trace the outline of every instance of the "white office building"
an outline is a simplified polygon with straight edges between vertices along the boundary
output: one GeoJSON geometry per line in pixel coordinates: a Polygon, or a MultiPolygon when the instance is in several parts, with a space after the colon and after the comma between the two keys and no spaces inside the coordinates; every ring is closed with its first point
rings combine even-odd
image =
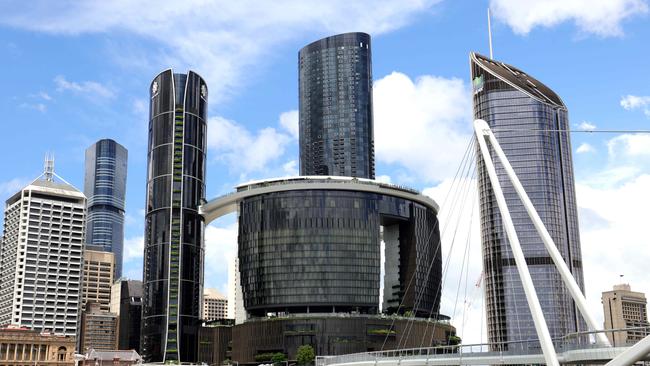
{"type": "Polygon", "coordinates": [[[21,190],[6,200],[3,237],[0,246],[0,324],[12,324],[36,330],[48,330],[57,334],[75,336],[78,322],[81,297],[82,248],[84,240],[85,200],[84,194],[63,180],[54,182],[53,160],[47,160],[45,173],[21,190]]]}

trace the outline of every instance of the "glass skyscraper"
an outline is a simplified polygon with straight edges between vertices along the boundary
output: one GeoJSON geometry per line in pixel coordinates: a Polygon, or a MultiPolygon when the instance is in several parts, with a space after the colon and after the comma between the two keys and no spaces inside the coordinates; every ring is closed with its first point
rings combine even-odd
{"type": "Polygon", "coordinates": [[[304,47],[299,53],[299,123],[300,175],[316,175],[347,176],[374,179],[374,146],[372,100],[372,77],[370,35],[363,33],[346,33],[318,40],[304,47]]]}
{"type": "Polygon", "coordinates": [[[143,286],[143,307],[141,352],[146,362],[197,362],[197,345],[203,282],[204,237],[204,218],[196,211],[205,198],[205,162],[207,106],[207,85],[199,75],[191,71],[186,74],[177,74],[167,70],[155,77],[150,86],[150,108],[145,236],[143,286]]]}
{"type": "MultiPolygon", "coordinates": [[[[584,285],[570,140],[567,108],[558,95],[539,81],[515,67],[472,53],[470,59],[474,106],[474,118],[484,120],[488,123],[577,282],[584,293],[584,285]]],[[[507,349],[539,347],[534,341],[538,338],[510,248],[483,160],[478,158],[478,186],[480,198],[481,226],[488,334],[489,342],[533,341],[532,343],[509,344],[507,349]]],[[[569,333],[587,329],[572,299],[523,206],[498,159],[494,159],[498,175],[537,292],[551,337],[561,337],[569,333]]]]}
{"type": "Polygon", "coordinates": [[[85,153],[85,169],[84,192],[87,198],[86,244],[101,247],[101,250],[115,253],[115,278],[121,277],[123,252],[125,203],[128,152],[123,146],[110,139],[102,139],[88,148],[85,153]]]}

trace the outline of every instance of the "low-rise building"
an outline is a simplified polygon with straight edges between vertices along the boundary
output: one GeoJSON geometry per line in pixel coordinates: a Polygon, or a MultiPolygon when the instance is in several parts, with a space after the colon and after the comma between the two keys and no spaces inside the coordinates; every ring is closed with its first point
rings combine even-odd
{"type": "Polygon", "coordinates": [[[631,291],[630,284],[622,284],[614,286],[612,291],[607,291],[602,293],[602,301],[604,313],[604,330],[619,329],[626,329],[628,330],[611,332],[607,333],[609,339],[612,346],[622,346],[631,345],[638,342],[650,333],[650,325],[647,314],[647,301],[644,293],[631,291]]]}
{"type": "Polygon", "coordinates": [[[81,352],[87,352],[91,349],[100,350],[116,350],[118,347],[118,318],[116,314],[106,312],[101,310],[100,304],[90,302],[86,304],[86,309],[82,314],[82,319],[80,339],[80,348],[81,352]]]}
{"type": "Polygon", "coordinates": [[[143,358],[134,350],[114,350],[102,351],[93,349],[89,349],[81,361],[79,365],[88,366],[128,366],[141,363],[143,358]]]}
{"type": "Polygon", "coordinates": [[[71,336],[57,335],[47,332],[43,332],[32,330],[23,327],[12,326],[0,329],[0,364],[8,366],[25,366],[29,365],[52,366],[70,366],[74,365],[75,337],[71,336]]]}

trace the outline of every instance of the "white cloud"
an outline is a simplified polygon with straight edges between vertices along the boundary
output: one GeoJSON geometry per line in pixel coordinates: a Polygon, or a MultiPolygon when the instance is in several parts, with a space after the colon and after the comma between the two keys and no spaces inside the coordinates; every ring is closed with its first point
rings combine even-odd
{"type": "Polygon", "coordinates": [[[610,139],[607,143],[609,154],[611,159],[616,159],[622,157],[634,158],[637,157],[648,157],[650,154],[650,135],[646,134],[624,134],[610,139]]]}
{"type": "Polygon", "coordinates": [[[293,138],[297,140],[299,137],[299,112],[296,110],[290,110],[292,111],[283,112],[280,116],[280,125],[290,133],[293,138]]]}
{"type": "Polygon", "coordinates": [[[52,99],[52,97],[47,93],[42,91],[38,93],[38,97],[39,96],[43,99],[47,101],[51,101],[52,99]]]}
{"type": "Polygon", "coordinates": [[[21,108],[32,109],[42,113],[45,113],[47,110],[47,106],[43,103],[24,103],[20,104],[20,106],[21,108]]]}
{"type": "Polygon", "coordinates": [[[284,155],[286,145],[292,140],[289,136],[279,132],[275,128],[267,127],[253,133],[234,121],[218,116],[209,119],[208,126],[208,146],[212,151],[211,155],[226,163],[232,171],[245,174],[269,170],[269,164],[284,155]]]}
{"type": "Polygon", "coordinates": [[[595,152],[595,148],[591,145],[587,143],[583,143],[576,149],[576,153],[580,154],[587,153],[595,152]]]}
{"type": "Polygon", "coordinates": [[[453,175],[456,170],[471,137],[471,97],[467,85],[460,79],[455,78],[449,79],[428,75],[422,76],[414,80],[399,72],[394,72],[374,82],[374,101],[375,143],[377,160],[389,164],[398,164],[408,169],[411,175],[429,182],[436,182],[453,175]]]}
{"type": "Polygon", "coordinates": [[[237,246],[238,226],[236,222],[222,227],[213,224],[206,227],[205,232],[205,259],[204,270],[205,286],[210,287],[223,289],[227,289],[228,268],[229,264],[233,261],[237,254],[237,246]]]}
{"type": "Polygon", "coordinates": [[[4,201],[12,195],[18,192],[23,188],[27,186],[31,181],[27,179],[21,178],[12,178],[14,179],[0,183],[0,200],[4,201]]]}
{"type": "Polygon", "coordinates": [[[515,33],[524,35],[529,33],[534,28],[539,26],[549,28],[565,22],[574,22],[581,32],[605,37],[610,36],[621,36],[623,32],[621,24],[624,20],[639,14],[647,14],[648,6],[645,0],[540,0],[532,1],[510,0],[490,0],[490,7],[496,18],[509,25],[515,33]]]}
{"type": "Polygon", "coordinates": [[[643,109],[646,116],[650,119],[650,96],[640,96],[628,95],[621,98],[620,104],[625,110],[643,109]]]}
{"type": "Polygon", "coordinates": [[[391,178],[389,175],[379,175],[375,177],[375,180],[381,182],[385,183],[389,183],[390,184],[392,179],[391,178]]]}
{"type": "Polygon", "coordinates": [[[650,175],[642,174],[614,187],[599,188],[579,182],[576,187],[578,204],[580,208],[581,238],[582,252],[586,282],[586,292],[591,314],[602,322],[602,306],[600,299],[602,291],[611,290],[612,286],[618,283],[620,274],[625,274],[624,282],[629,282],[635,291],[650,292],[650,282],[646,271],[648,259],[647,250],[648,243],[646,230],[647,222],[646,210],[650,205],[650,196],[647,192],[650,188],[650,175]],[[612,253],[621,253],[621,255],[612,255],[612,253]]]}
{"type": "Polygon", "coordinates": [[[132,237],[124,239],[123,258],[124,263],[134,260],[140,260],[143,258],[144,248],[144,236],[135,236],[137,237],[132,237]]]}
{"type": "Polygon", "coordinates": [[[579,130],[588,131],[592,131],[596,129],[598,127],[594,124],[586,121],[582,121],[578,126],[579,130]]]}
{"type": "Polygon", "coordinates": [[[61,92],[66,91],[71,91],[90,98],[98,98],[111,99],[115,97],[114,91],[99,83],[94,81],[75,82],[66,80],[65,76],[59,75],[54,78],[54,81],[57,87],[57,91],[61,92]]]}
{"type": "Polygon", "coordinates": [[[242,84],[242,80],[258,68],[281,43],[311,35],[315,37],[341,32],[362,30],[376,35],[399,28],[410,22],[415,15],[428,9],[441,0],[407,0],[396,2],[389,0],[364,0],[358,1],[336,0],[325,1],[281,0],[270,2],[261,2],[252,0],[232,1],[190,0],[183,2],[183,6],[172,0],[78,2],[70,0],[53,2],[44,0],[32,2],[27,6],[22,6],[17,2],[0,7],[0,24],[36,31],[59,34],[106,33],[110,31],[138,36],[143,40],[155,42],[155,51],[143,53],[131,50],[131,54],[140,55],[133,60],[135,64],[146,64],[141,56],[157,60],[156,65],[162,63],[184,70],[190,68],[197,70],[204,76],[210,86],[213,101],[217,101],[230,93],[242,84]]]}
{"type": "Polygon", "coordinates": [[[282,169],[286,176],[295,176],[299,175],[298,167],[297,166],[298,164],[296,160],[291,160],[282,165],[282,169]]]}

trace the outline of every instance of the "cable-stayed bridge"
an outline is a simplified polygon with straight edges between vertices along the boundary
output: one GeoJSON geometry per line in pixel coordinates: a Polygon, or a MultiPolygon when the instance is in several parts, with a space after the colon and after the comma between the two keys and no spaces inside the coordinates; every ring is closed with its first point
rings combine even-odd
{"type": "MultiPolygon", "coordinates": [[[[631,365],[639,361],[650,361],[650,335],[631,346],[611,346],[606,331],[600,330],[592,316],[588,312],[586,300],[553,240],[528,196],[494,135],[485,121],[476,119],[474,127],[480,154],[489,178],[512,252],[538,338],[532,341],[416,348],[360,353],[336,356],[322,356],[317,358],[317,366],[404,366],[544,364],[554,366],[562,364],[605,364],[609,366],[631,365]],[[568,292],[573,299],[589,330],[569,335],[560,339],[552,339],[513,223],[495,167],[491,152],[496,155],[533,223],[568,292]]],[[[607,332],[625,332],[632,329],[622,329],[607,332]]],[[[644,334],[649,334],[646,329],[644,334]]]]}

